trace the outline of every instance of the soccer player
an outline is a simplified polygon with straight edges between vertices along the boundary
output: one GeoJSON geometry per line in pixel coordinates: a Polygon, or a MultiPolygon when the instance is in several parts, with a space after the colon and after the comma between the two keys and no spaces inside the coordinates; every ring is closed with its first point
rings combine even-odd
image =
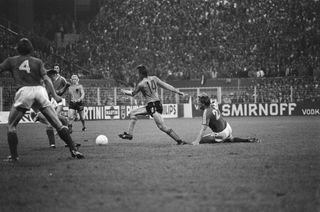
{"type": "Polygon", "coordinates": [[[196,139],[192,143],[193,145],[213,143],[232,142],[246,142],[251,143],[260,142],[260,139],[255,138],[251,138],[245,139],[232,136],[232,131],[231,127],[227,121],[223,119],[222,115],[218,108],[217,102],[211,103],[209,96],[205,93],[201,93],[198,97],[200,109],[203,110],[202,126],[198,135],[196,139]],[[212,131],[210,134],[204,135],[208,126],[212,131]]]}
{"type": "MultiPolygon", "coordinates": [[[[54,68],[48,71],[47,73],[51,80],[54,88],[58,96],[59,94],[60,98],[66,92],[70,85],[64,77],[60,75],[60,69],[59,65],[54,65],[54,68]]],[[[62,98],[62,101],[58,103],[53,101],[55,100],[53,99],[52,98],[53,102],[52,102],[55,106],[56,104],[56,110],[57,114],[61,114],[61,112],[64,106],[66,106],[66,102],[65,98],[62,98]]]]}
{"type": "MultiPolygon", "coordinates": [[[[56,91],[57,95],[62,96],[70,85],[71,84],[66,81],[66,79],[59,74],[60,70],[59,66],[55,64],[54,68],[47,71],[47,74],[51,80],[55,91],[56,91]]],[[[41,112],[36,113],[32,110],[31,115],[31,116],[34,122],[38,121],[46,125],[47,125],[46,130],[47,135],[49,140],[49,145],[51,148],[55,148],[55,139],[54,130],[50,123],[48,121],[41,112]]],[[[60,121],[61,121],[64,126],[68,126],[68,119],[62,115],[61,116],[61,112],[66,103],[65,99],[63,97],[61,102],[57,103],[55,99],[51,98],[50,102],[51,101],[52,105],[56,112],[60,121]]],[[[51,96],[50,92],[49,94],[49,98],[51,96]]]]}
{"type": "Polygon", "coordinates": [[[162,131],[166,133],[177,142],[178,145],[188,144],[184,141],[174,132],[174,130],[165,125],[162,115],[163,108],[158,95],[158,86],[159,86],[183,96],[185,94],[172,86],[162,81],[156,76],[148,76],[148,71],[145,66],[141,65],[136,68],[139,73],[139,77],[141,81],[137,84],[136,88],[132,91],[122,89],[121,92],[125,94],[134,97],[137,93],[141,92],[145,99],[147,105],[139,107],[131,111],[130,116],[130,121],[128,129],[128,132],[124,132],[123,134],[119,134],[119,138],[125,139],[132,140],[134,127],[138,119],[137,118],[138,115],[148,115],[152,116],[158,128],[162,131]]]}
{"type": "Polygon", "coordinates": [[[83,87],[80,83],[79,85],[79,79],[77,75],[72,75],[71,78],[71,85],[68,90],[68,91],[70,95],[69,109],[68,113],[69,121],[69,131],[72,132],[72,124],[73,122],[76,118],[77,113],[79,113],[80,120],[82,124],[82,131],[84,131],[86,130],[85,121],[83,117],[83,101],[85,94],[83,87]]]}
{"type": "Polygon", "coordinates": [[[15,96],[14,102],[9,114],[7,136],[10,152],[10,156],[8,156],[7,161],[17,161],[19,158],[17,148],[18,144],[17,127],[18,124],[27,110],[31,108],[35,111],[40,110],[53,127],[56,129],[60,137],[69,147],[72,157],[79,159],[84,158],[83,154],[77,151],[74,143],[71,137],[67,127],[63,126],[52,106],[49,100],[46,88],[41,85],[43,81],[57,103],[61,101],[61,97],[58,96],[54,90],[52,83],[43,64],[42,60],[31,56],[33,49],[31,42],[26,38],[23,38],[18,41],[17,46],[18,55],[13,57],[8,57],[5,61],[0,64],[0,73],[4,71],[10,71],[18,87],[15,96]]]}

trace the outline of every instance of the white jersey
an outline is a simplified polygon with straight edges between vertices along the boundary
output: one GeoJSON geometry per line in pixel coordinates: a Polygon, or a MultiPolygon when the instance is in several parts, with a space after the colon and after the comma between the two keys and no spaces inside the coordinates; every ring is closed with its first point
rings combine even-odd
{"type": "Polygon", "coordinates": [[[159,95],[158,92],[158,86],[157,84],[159,79],[155,76],[149,76],[145,78],[137,85],[137,89],[139,89],[139,90],[145,98],[147,103],[151,102],[160,101],[159,95]]]}
{"type": "Polygon", "coordinates": [[[147,76],[149,77],[145,77],[142,81],[139,82],[137,86],[133,92],[134,95],[139,92],[141,91],[142,95],[145,97],[146,103],[158,101],[160,101],[159,95],[158,92],[158,86],[177,93],[180,92],[177,90],[172,86],[160,80],[158,77],[154,76],[147,76]]]}

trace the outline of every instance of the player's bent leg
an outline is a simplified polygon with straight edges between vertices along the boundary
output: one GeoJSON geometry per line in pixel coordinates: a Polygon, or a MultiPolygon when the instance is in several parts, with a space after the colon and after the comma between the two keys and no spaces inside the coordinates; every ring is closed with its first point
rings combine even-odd
{"type": "Polygon", "coordinates": [[[12,107],[9,116],[8,121],[8,125],[7,130],[8,128],[7,135],[8,143],[11,155],[8,157],[8,161],[14,161],[18,160],[18,154],[17,150],[18,140],[16,129],[16,127],[22,118],[26,111],[25,109],[18,109],[14,107],[12,107]]]}
{"type": "Polygon", "coordinates": [[[123,139],[133,140],[133,133],[135,125],[138,120],[138,115],[144,115],[148,114],[145,106],[143,106],[132,110],[130,113],[130,120],[128,128],[128,131],[121,134],[119,134],[119,137],[123,139]]]}
{"type": "Polygon", "coordinates": [[[162,131],[166,133],[173,139],[177,142],[178,145],[188,144],[188,143],[184,141],[177,135],[173,129],[167,127],[164,122],[162,117],[161,114],[160,114],[156,112],[156,113],[153,114],[153,117],[155,121],[158,128],[162,131]]]}
{"type": "Polygon", "coordinates": [[[77,151],[74,143],[70,135],[68,128],[65,126],[63,126],[53,108],[51,107],[46,107],[42,109],[41,110],[41,111],[50,123],[57,131],[60,137],[68,146],[70,150],[72,157],[73,157],[80,159],[85,157],[81,153],[77,151]]]}
{"type": "Polygon", "coordinates": [[[215,143],[215,137],[210,134],[206,134],[208,135],[204,135],[201,139],[199,143],[200,144],[210,144],[215,143]]]}

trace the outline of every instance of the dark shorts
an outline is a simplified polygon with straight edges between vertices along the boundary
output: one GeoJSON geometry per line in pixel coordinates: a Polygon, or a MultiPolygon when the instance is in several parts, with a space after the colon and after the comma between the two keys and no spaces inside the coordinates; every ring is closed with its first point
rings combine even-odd
{"type": "Polygon", "coordinates": [[[163,109],[162,105],[160,101],[155,101],[157,102],[149,102],[146,107],[146,109],[149,115],[153,116],[154,113],[157,112],[161,114],[162,114],[163,110],[163,109]]]}
{"type": "Polygon", "coordinates": [[[69,109],[72,109],[80,112],[83,111],[84,108],[83,103],[82,101],[78,102],[72,102],[72,100],[69,104],[69,109]]]}

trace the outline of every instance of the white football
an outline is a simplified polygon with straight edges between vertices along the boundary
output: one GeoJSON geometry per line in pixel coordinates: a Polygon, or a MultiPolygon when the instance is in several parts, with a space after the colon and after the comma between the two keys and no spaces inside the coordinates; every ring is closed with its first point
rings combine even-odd
{"type": "Polygon", "coordinates": [[[98,136],[97,136],[96,140],[95,140],[97,145],[104,145],[108,144],[108,138],[104,135],[100,135],[98,136]]]}

